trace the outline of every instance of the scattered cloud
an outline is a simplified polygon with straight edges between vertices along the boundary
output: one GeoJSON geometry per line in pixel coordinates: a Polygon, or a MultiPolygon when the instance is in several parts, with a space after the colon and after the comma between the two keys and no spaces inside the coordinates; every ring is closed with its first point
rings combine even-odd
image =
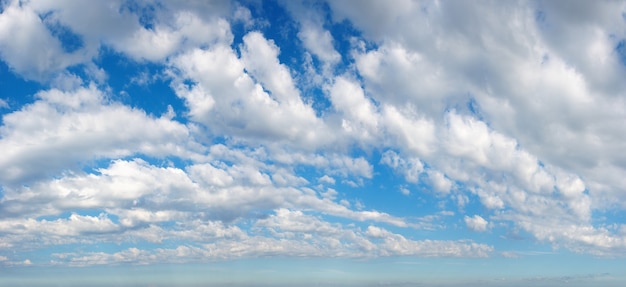
{"type": "Polygon", "coordinates": [[[487,220],[478,215],[471,216],[473,217],[465,216],[464,219],[466,226],[471,230],[481,232],[487,231],[489,224],[487,220]]]}
{"type": "Polygon", "coordinates": [[[53,264],[78,266],[125,263],[186,262],[275,256],[369,258],[393,256],[436,257],[516,257],[524,254],[482,242],[486,237],[513,240],[509,234],[522,232],[524,248],[539,246],[597,256],[623,257],[626,251],[625,226],[621,221],[626,203],[626,135],[623,124],[626,119],[624,48],[626,6],[621,2],[574,3],[567,9],[557,2],[452,3],[408,0],[385,6],[382,2],[286,1],[255,3],[223,1],[151,1],[132,3],[125,1],[2,1],[0,12],[0,57],[3,73],[13,73],[17,80],[0,80],[0,87],[14,91],[0,98],[0,235],[0,264],[7,266],[53,264]],[[95,245],[115,242],[120,248],[104,252],[95,245]],[[74,244],[86,246],[65,252],[55,248],[74,244]],[[475,232],[458,233],[458,223],[475,232]]]}

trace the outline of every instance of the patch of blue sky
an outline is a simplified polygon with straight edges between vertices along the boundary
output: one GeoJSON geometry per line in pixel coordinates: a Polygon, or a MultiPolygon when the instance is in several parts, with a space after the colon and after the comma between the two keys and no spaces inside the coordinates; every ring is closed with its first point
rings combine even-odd
{"type": "Polygon", "coordinates": [[[619,41],[615,47],[615,51],[617,55],[618,58],[622,64],[626,66],[626,40],[624,39],[623,39],[619,41]]]}
{"type": "MultiPolygon", "coordinates": [[[[381,155],[378,151],[374,151],[372,157],[367,160],[373,164],[374,170],[372,179],[367,181],[367,187],[359,189],[358,193],[367,207],[379,210],[384,210],[393,208],[393,214],[400,216],[422,216],[433,215],[443,211],[441,206],[432,203],[445,201],[446,196],[435,191],[432,186],[427,180],[427,175],[424,171],[418,175],[418,182],[409,182],[405,179],[405,175],[398,173],[388,166],[380,163],[381,159],[381,155]],[[409,194],[404,194],[403,189],[407,190],[409,194]]],[[[425,165],[426,170],[430,168],[425,165]]]]}
{"type": "Polygon", "coordinates": [[[112,159],[111,159],[107,157],[102,157],[104,158],[97,158],[91,159],[83,163],[81,167],[81,170],[86,173],[90,174],[99,175],[101,174],[100,170],[107,167],[112,163],[112,159]]]}
{"type": "Polygon", "coordinates": [[[538,23],[540,25],[544,24],[546,21],[546,15],[545,11],[540,10],[536,10],[538,11],[535,11],[535,16],[534,18],[537,24],[538,23]]]}
{"type": "MultiPolygon", "coordinates": [[[[489,231],[481,234],[483,236],[491,236],[485,244],[489,244],[494,247],[495,251],[492,255],[492,258],[504,257],[513,259],[520,258],[524,258],[538,256],[554,256],[558,257],[559,254],[567,251],[563,249],[556,249],[548,244],[543,244],[539,243],[533,238],[531,238],[532,235],[524,231],[511,228],[508,230],[501,230],[510,227],[502,227],[496,226],[489,231]],[[493,234],[500,234],[499,231],[504,231],[501,236],[493,236],[493,234]]],[[[473,235],[475,240],[482,239],[476,235],[473,235]]]]}
{"type": "MultiPolygon", "coordinates": [[[[268,1],[262,1],[260,5],[252,5],[248,7],[251,12],[252,18],[259,19],[262,21],[267,21],[268,25],[261,26],[259,30],[263,33],[264,37],[275,42],[279,46],[280,52],[278,56],[279,62],[287,65],[292,68],[300,66],[303,61],[303,55],[304,50],[297,36],[298,28],[295,22],[291,20],[284,8],[275,1],[272,0],[268,1]]],[[[235,39],[243,37],[240,35],[235,35],[235,39]]]]}
{"type": "Polygon", "coordinates": [[[466,104],[467,108],[471,114],[472,115],[476,118],[482,121],[484,121],[483,113],[481,111],[480,105],[476,100],[475,98],[470,96],[466,104]]]}
{"type": "Polygon", "coordinates": [[[84,42],[82,36],[75,33],[68,27],[59,22],[54,20],[50,20],[49,14],[41,16],[43,22],[51,33],[52,36],[58,39],[64,52],[67,53],[72,53],[77,51],[84,47],[84,42]]]}
{"type": "Polygon", "coordinates": [[[334,39],[334,47],[341,56],[341,63],[337,71],[338,75],[350,68],[355,62],[352,53],[356,51],[360,52],[367,52],[378,49],[379,45],[378,44],[363,37],[362,32],[355,28],[352,23],[344,19],[339,22],[333,22],[329,24],[328,28],[334,39]],[[363,51],[358,50],[363,47],[363,51]],[[364,46],[359,47],[360,44],[364,46]]]}
{"type": "MultiPolygon", "coordinates": [[[[291,19],[285,9],[275,1],[264,1],[259,5],[253,5],[249,7],[253,18],[268,19],[267,24],[257,27],[267,39],[273,40],[280,50],[278,58],[281,63],[289,67],[295,80],[296,86],[300,89],[303,100],[311,105],[316,112],[316,116],[322,116],[332,106],[322,86],[311,82],[308,68],[313,68],[316,73],[321,73],[322,63],[317,57],[313,56],[307,60],[306,51],[298,35],[299,28],[298,23],[291,19]]],[[[334,39],[334,46],[342,56],[339,64],[333,67],[333,74],[341,74],[347,71],[353,62],[350,54],[352,37],[358,36],[358,32],[348,22],[330,23],[328,6],[320,3],[317,8],[325,13],[323,28],[328,29],[334,39]]],[[[235,24],[233,28],[234,39],[233,48],[241,47],[243,35],[247,32],[243,24],[235,24]]]]}
{"type": "Polygon", "coordinates": [[[120,7],[120,11],[123,13],[128,13],[137,15],[139,23],[146,29],[154,29],[154,25],[157,19],[156,20],[157,14],[156,16],[157,11],[162,9],[163,5],[158,1],[149,2],[137,1],[124,1],[120,7]]]}
{"type": "Polygon", "coordinates": [[[15,74],[4,61],[0,61],[0,99],[5,102],[7,106],[0,106],[0,115],[3,115],[19,109],[23,106],[32,102],[36,99],[35,94],[44,88],[43,84],[33,81],[29,81],[15,74]]]}
{"type": "Polygon", "coordinates": [[[619,209],[618,204],[621,204],[616,202],[614,208],[603,210],[593,210],[591,218],[594,225],[602,227],[611,230],[620,232],[620,228],[622,228],[621,234],[626,233],[626,211],[619,209]]]}
{"type": "Polygon", "coordinates": [[[185,105],[184,101],[176,95],[170,85],[171,79],[164,73],[165,67],[161,65],[149,62],[137,62],[127,57],[120,53],[115,52],[107,48],[103,48],[96,62],[98,66],[105,70],[108,76],[107,82],[112,91],[113,99],[137,109],[142,109],[148,114],[156,117],[160,117],[168,112],[168,106],[172,106],[173,110],[177,113],[175,119],[183,123],[187,123],[187,119],[183,113],[188,110],[185,105]]]}

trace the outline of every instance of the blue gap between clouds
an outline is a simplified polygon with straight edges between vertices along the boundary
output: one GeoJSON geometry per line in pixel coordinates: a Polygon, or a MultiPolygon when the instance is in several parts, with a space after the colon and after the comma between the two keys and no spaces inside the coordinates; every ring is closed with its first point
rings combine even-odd
{"type": "Polygon", "coordinates": [[[112,89],[113,93],[114,99],[119,101],[134,108],[144,110],[147,114],[158,117],[166,113],[168,109],[168,105],[171,105],[176,114],[174,119],[184,124],[188,122],[184,115],[188,111],[183,100],[177,96],[170,86],[171,81],[164,73],[165,66],[148,62],[137,62],[119,53],[115,52],[108,48],[103,47],[97,60],[96,64],[107,72],[108,78],[108,83],[112,89]]]}
{"type": "Polygon", "coordinates": [[[75,33],[68,27],[54,20],[51,20],[51,16],[53,12],[41,15],[41,19],[47,28],[51,33],[53,37],[56,37],[59,41],[64,52],[68,53],[72,53],[84,47],[84,42],[82,36],[75,33]]]}
{"type": "Polygon", "coordinates": [[[160,2],[156,1],[152,3],[142,3],[135,1],[124,1],[119,9],[121,13],[129,13],[137,15],[139,22],[144,28],[149,30],[154,29],[154,24],[156,21],[156,11],[161,10],[164,8],[160,2]]]}
{"type": "MultiPolygon", "coordinates": [[[[291,19],[289,13],[279,4],[275,1],[264,1],[259,4],[248,6],[251,12],[252,17],[258,19],[272,19],[273,25],[267,25],[252,28],[260,30],[267,39],[273,40],[280,50],[278,58],[281,63],[289,67],[297,87],[301,92],[301,96],[306,103],[310,104],[315,111],[317,116],[321,117],[332,106],[329,99],[321,86],[313,84],[307,80],[306,61],[305,55],[306,51],[298,37],[299,25],[291,19]]],[[[318,7],[325,19],[324,28],[330,32],[334,39],[334,48],[342,55],[340,63],[334,67],[333,75],[348,73],[355,61],[351,56],[352,38],[362,38],[361,32],[355,29],[348,20],[335,23],[331,22],[330,16],[331,12],[327,4],[322,4],[318,7]]],[[[232,48],[240,53],[239,48],[243,42],[243,36],[248,32],[242,23],[236,23],[231,26],[234,37],[232,48]]],[[[321,62],[312,54],[312,66],[317,72],[321,72],[321,62]]],[[[366,50],[377,48],[373,43],[364,41],[366,50]]],[[[355,78],[361,80],[358,73],[354,73],[355,78]]]]}
{"type": "MultiPolygon", "coordinates": [[[[316,116],[321,116],[324,110],[330,106],[330,102],[326,98],[320,87],[313,86],[306,80],[305,59],[304,55],[306,51],[298,37],[298,25],[290,17],[286,10],[275,1],[264,1],[257,5],[248,6],[253,18],[258,19],[271,19],[273,24],[257,27],[267,40],[272,40],[280,50],[278,57],[279,62],[289,68],[296,85],[301,92],[301,96],[305,102],[310,104],[316,112],[316,116]]],[[[232,31],[234,35],[233,49],[240,53],[239,49],[243,43],[243,37],[247,32],[241,23],[232,25],[232,31]]],[[[316,58],[313,63],[317,63],[316,58]]],[[[315,69],[319,68],[316,64],[315,69]]]]}
{"type": "Polygon", "coordinates": [[[616,52],[619,59],[622,64],[622,65],[626,66],[626,39],[621,39],[617,44],[615,48],[615,52],[616,52]]]}
{"type": "Polygon", "coordinates": [[[605,227],[614,233],[619,230],[620,226],[626,226],[626,211],[619,208],[619,204],[615,204],[615,205],[604,210],[594,209],[592,211],[592,222],[595,227],[605,227]],[[598,225],[603,224],[605,225],[598,225]]]}
{"type": "MultiPolygon", "coordinates": [[[[442,211],[438,205],[428,204],[434,202],[448,201],[447,197],[438,195],[427,182],[425,173],[419,174],[419,181],[416,183],[407,182],[402,174],[393,170],[393,168],[381,163],[383,153],[376,149],[369,158],[369,162],[373,165],[374,174],[372,180],[365,180],[365,186],[357,188],[353,195],[359,198],[363,201],[366,210],[374,210],[387,213],[393,216],[404,217],[409,222],[419,223],[414,219],[426,216],[435,215],[442,211]],[[409,196],[402,194],[400,188],[407,188],[410,192],[409,196]]],[[[430,234],[429,231],[422,230],[413,234],[422,236],[427,233],[430,234]]],[[[442,220],[448,222],[448,217],[442,217],[442,220]]],[[[429,168],[425,163],[425,169],[429,168]]]]}
{"type": "Polygon", "coordinates": [[[11,69],[4,61],[0,61],[0,99],[4,100],[8,104],[9,108],[0,107],[0,117],[8,113],[18,110],[25,105],[33,102],[35,99],[34,95],[44,88],[41,84],[34,81],[29,81],[22,78],[15,74],[11,69]]]}

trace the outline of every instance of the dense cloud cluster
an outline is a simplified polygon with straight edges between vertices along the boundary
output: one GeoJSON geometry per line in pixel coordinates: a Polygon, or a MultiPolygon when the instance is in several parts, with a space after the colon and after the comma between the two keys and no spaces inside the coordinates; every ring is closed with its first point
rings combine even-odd
{"type": "Polygon", "coordinates": [[[78,266],[115,263],[194,262],[267,256],[370,258],[386,256],[452,257],[515,256],[515,252],[473,236],[486,233],[505,239],[521,232],[532,242],[600,256],[626,255],[626,226],[611,216],[623,216],[626,206],[626,68],[626,5],[621,2],[587,1],[471,2],[445,1],[334,1],[280,1],[273,3],[214,1],[0,1],[0,58],[14,75],[42,87],[31,96],[1,90],[0,163],[0,265],[61,264],[78,266]],[[148,87],[162,81],[171,97],[164,112],[155,112],[154,106],[129,103],[128,98],[152,97],[147,87],[142,94],[130,94],[124,90],[133,85],[148,87]],[[130,74],[123,84],[112,82],[118,71],[103,64],[103,55],[144,68],[142,78],[130,74]],[[398,198],[415,201],[415,211],[397,211],[393,202],[378,208],[367,207],[377,198],[398,198]],[[427,213],[416,210],[420,193],[429,199],[427,213]],[[396,195],[378,189],[381,182],[398,190],[396,195]],[[99,244],[116,244],[116,250],[98,250],[99,244]],[[52,255],[32,257],[34,250],[47,250],[52,255]],[[424,235],[433,230],[442,234],[434,239],[424,235]],[[469,230],[465,237],[446,230],[469,230]],[[60,245],[70,252],[50,252],[60,245]],[[78,244],[95,248],[72,248],[78,244]]]}

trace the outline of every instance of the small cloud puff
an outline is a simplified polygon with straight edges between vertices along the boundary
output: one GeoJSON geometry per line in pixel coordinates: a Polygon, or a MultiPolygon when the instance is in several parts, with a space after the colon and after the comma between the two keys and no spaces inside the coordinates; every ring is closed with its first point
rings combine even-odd
{"type": "Polygon", "coordinates": [[[407,196],[410,195],[410,190],[404,187],[402,187],[401,186],[400,191],[402,194],[407,196]]]}
{"type": "Polygon", "coordinates": [[[474,215],[473,217],[466,216],[465,215],[464,220],[468,228],[471,230],[479,232],[483,232],[487,230],[488,228],[489,223],[485,219],[478,215],[474,215]]]}
{"type": "Polygon", "coordinates": [[[324,175],[318,179],[319,182],[329,184],[334,185],[336,181],[335,180],[335,179],[327,175],[324,175]]]}

